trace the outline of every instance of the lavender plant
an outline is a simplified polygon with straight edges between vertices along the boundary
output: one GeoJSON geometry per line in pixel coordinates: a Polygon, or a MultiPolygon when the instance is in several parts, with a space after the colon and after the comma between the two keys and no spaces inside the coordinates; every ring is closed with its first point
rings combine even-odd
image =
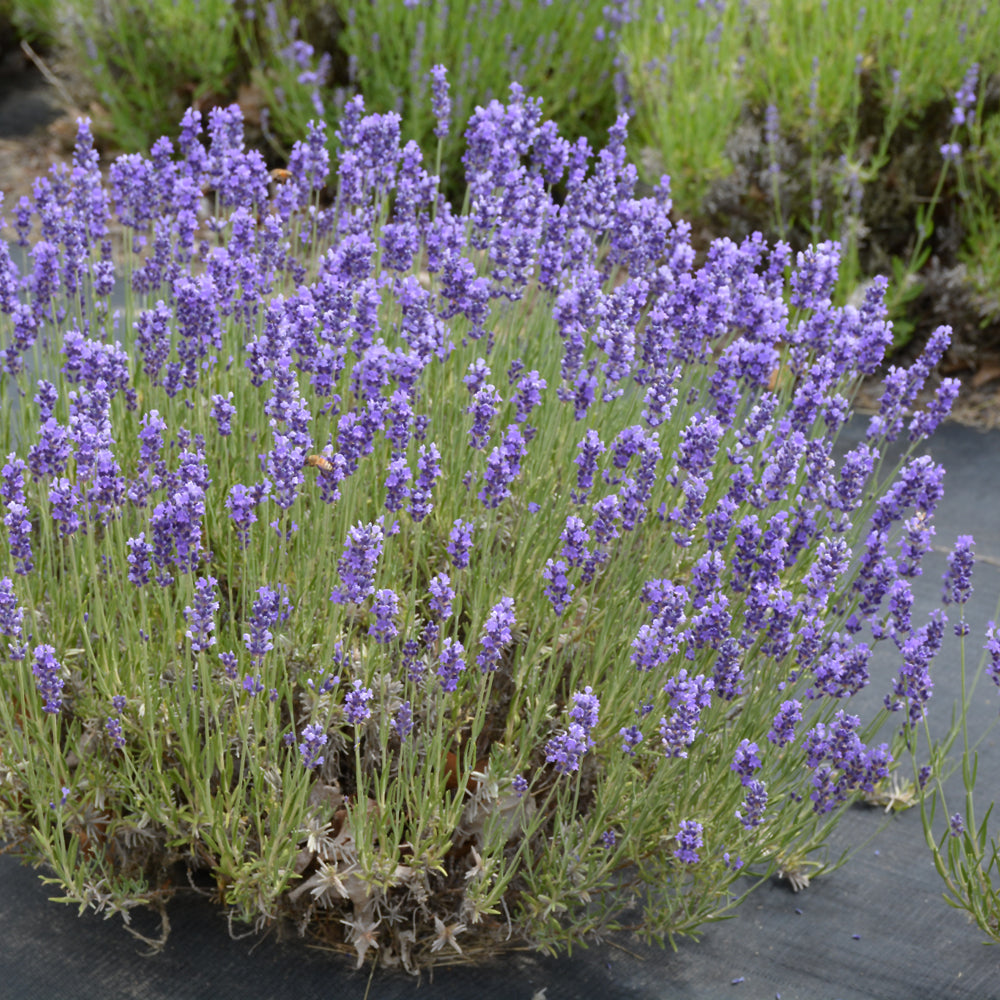
{"type": "Polygon", "coordinates": [[[993,801],[982,811],[982,794],[977,795],[980,744],[990,735],[997,722],[995,715],[973,741],[970,734],[969,717],[980,680],[987,675],[995,686],[1000,688],[1000,630],[996,627],[1000,614],[1000,603],[987,625],[978,668],[970,679],[967,675],[966,651],[971,630],[964,611],[973,592],[974,538],[961,535],[948,559],[941,602],[955,606],[959,615],[952,629],[960,642],[961,711],[957,724],[944,734],[933,734],[925,723],[917,734],[926,745],[926,756],[935,766],[919,765],[915,741],[912,756],[916,784],[922,791],[920,802],[925,839],[944,886],[946,903],[967,912],[992,943],[1000,943],[1000,885],[996,884],[1000,861],[1000,838],[990,833],[990,819],[995,805],[993,801]],[[951,812],[944,780],[953,768],[960,769],[962,809],[951,812]],[[961,738],[957,753],[952,747],[961,738]]]}
{"type": "Polygon", "coordinates": [[[366,116],[361,98],[347,103],[332,165],[321,123],[294,147],[286,180],[275,182],[244,140],[238,107],[185,114],[179,139],[114,161],[104,183],[84,119],[71,168],[54,168],[11,213],[28,257],[23,274],[1,243],[4,570],[0,583],[4,668],[0,673],[0,799],[5,837],[71,902],[108,914],[166,905],[184,874],[210,878],[218,904],[259,930],[281,918],[355,956],[415,970],[437,961],[474,958],[516,941],[550,951],[625,927],[671,941],[728,912],[754,883],[779,870],[799,884],[829,863],[825,840],[848,802],[886,778],[926,710],[939,621],[913,621],[910,584],[929,545],[944,470],[912,452],[946,413],[956,386],[947,380],[928,408],[913,412],[915,398],[948,339],[943,328],[910,371],[892,369],[864,441],[837,460],[833,448],[860,377],[875,372],[891,338],[878,281],[860,309],[832,305],[839,247],[827,242],[793,257],[788,245],[717,240],[698,263],[686,223],[672,221],[668,179],[638,198],[621,117],[602,150],[568,142],[516,84],[508,101],[477,108],[466,128],[469,211],[456,214],[393,113],[366,116]],[[876,641],[898,649],[898,676],[871,680],[868,658],[876,641]],[[863,722],[851,700],[872,683],[891,694],[883,711],[863,722]],[[894,470],[882,469],[883,447],[904,435],[911,447],[894,470]]]}

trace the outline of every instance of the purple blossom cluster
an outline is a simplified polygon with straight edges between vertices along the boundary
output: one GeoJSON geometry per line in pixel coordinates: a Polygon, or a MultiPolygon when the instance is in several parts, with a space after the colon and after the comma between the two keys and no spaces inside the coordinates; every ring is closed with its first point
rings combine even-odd
{"type": "Polygon", "coordinates": [[[216,642],[214,614],[218,609],[220,603],[215,594],[215,588],[218,581],[212,576],[197,580],[195,587],[196,592],[193,607],[185,607],[184,615],[190,626],[186,633],[191,642],[192,653],[207,651],[216,642]]]}
{"type": "Polygon", "coordinates": [[[886,776],[893,758],[886,743],[868,749],[856,733],[861,720],[840,710],[830,726],[818,722],[804,737],[803,748],[807,766],[813,770],[812,782],[814,789],[811,795],[814,811],[821,814],[830,811],[857,789],[872,792],[875,783],[886,776]]]}
{"type": "Polygon", "coordinates": [[[303,739],[298,748],[304,766],[309,769],[314,769],[323,765],[325,758],[322,752],[328,741],[328,737],[321,726],[313,723],[304,727],[302,733],[303,739]]]}
{"type": "Polygon", "coordinates": [[[513,640],[512,629],[516,621],[513,598],[504,597],[492,608],[484,624],[480,638],[480,651],[476,656],[477,663],[484,673],[494,671],[499,667],[503,651],[513,640]]]}
{"type": "Polygon", "coordinates": [[[597,724],[600,704],[591,687],[587,686],[584,691],[573,694],[573,707],[569,713],[571,721],[566,730],[551,738],[547,743],[545,749],[546,761],[552,765],[557,773],[568,774],[575,772],[579,769],[582,758],[596,743],[590,734],[597,724]]]}
{"type": "Polygon", "coordinates": [[[675,838],[678,846],[672,854],[685,864],[696,864],[700,859],[699,850],[703,845],[704,841],[702,824],[693,820],[684,820],[679,824],[679,828],[675,838]]]}
{"type": "Polygon", "coordinates": [[[465,669],[465,651],[461,642],[449,637],[444,639],[438,658],[439,663],[437,672],[442,688],[445,692],[454,692],[457,688],[459,679],[465,669]]]}
{"type": "Polygon", "coordinates": [[[0,634],[14,640],[8,643],[7,654],[12,661],[24,660],[27,650],[27,641],[23,632],[24,608],[19,604],[12,580],[8,577],[2,577],[0,581],[0,634]]]}
{"type": "Polygon", "coordinates": [[[347,539],[344,543],[344,554],[338,562],[337,568],[343,587],[333,590],[330,600],[336,603],[361,603],[374,592],[374,578],[377,564],[382,552],[384,536],[381,522],[365,524],[359,523],[349,529],[347,539]]]}
{"type": "Polygon", "coordinates": [[[289,601],[282,591],[263,586],[258,591],[258,596],[253,605],[249,620],[250,631],[243,635],[244,644],[253,659],[258,662],[273,648],[273,634],[271,630],[281,621],[287,618],[289,613],[289,601]]]}
{"type": "Polygon", "coordinates": [[[358,725],[371,717],[372,709],[370,703],[374,697],[374,693],[372,689],[363,685],[361,679],[355,679],[351,688],[345,696],[344,705],[345,717],[350,724],[358,725]]]}
{"type": "Polygon", "coordinates": [[[62,673],[62,666],[56,658],[54,646],[43,644],[35,647],[33,654],[34,659],[32,670],[38,690],[44,700],[44,711],[51,714],[59,714],[63,705],[63,690],[65,682],[62,673]]]}

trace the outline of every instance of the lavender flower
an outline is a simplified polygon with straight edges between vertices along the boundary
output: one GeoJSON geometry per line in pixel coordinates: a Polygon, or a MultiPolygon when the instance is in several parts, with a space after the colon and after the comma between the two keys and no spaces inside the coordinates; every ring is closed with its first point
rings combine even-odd
{"type": "Polygon", "coordinates": [[[743,826],[748,830],[758,826],[762,822],[768,799],[766,787],[763,782],[754,779],[745,782],[746,792],[742,811],[737,810],[735,814],[743,826]]]}
{"type": "Polygon", "coordinates": [[[571,600],[571,595],[575,587],[569,580],[567,576],[567,563],[563,560],[556,560],[548,559],[542,572],[542,577],[549,583],[543,592],[550,602],[556,615],[561,616],[571,600]]]}
{"type": "Polygon", "coordinates": [[[669,680],[663,689],[670,698],[670,706],[675,710],[669,719],[663,717],[660,721],[660,734],[666,757],[687,758],[688,748],[697,736],[701,710],[710,704],[713,681],[701,675],[691,678],[683,668],[676,677],[669,680]]]}
{"type": "Polygon", "coordinates": [[[468,433],[468,439],[471,447],[480,450],[484,449],[488,441],[490,430],[490,424],[503,400],[496,389],[492,384],[486,384],[477,390],[473,396],[473,400],[466,412],[474,416],[473,424],[468,433]]]}
{"type": "Polygon", "coordinates": [[[504,597],[492,608],[484,624],[480,640],[481,651],[477,656],[477,663],[484,673],[497,670],[504,647],[512,642],[512,628],[515,623],[514,600],[509,597],[504,597]]]}
{"type": "Polygon", "coordinates": [[[230,391],[225,398],[220,394],[213,394],[212,399],[212,417],[216,421],[220,436],[230,436],[232,431],[231,421],[236,414],[236,409],[231,403],[234,392],[230,391]]]}
{"type": "Polygon", "coordinates": [[[449,637],[444,640],[438,659],[439,663],[437,674],[440,679],[442,688],[446,692],[454,692],[457,688],[459,677],[465,669],[465,651],[463,646],[460,642],[449,637]]]}
{"type": "Polygon", "coordinates": [[[573,707],[569,713],[571,721],[567,729],[550,739],[546,746],[546,760],[553,764],[557,773],[568,774],[578,771],[583,755],[596,744],[589,734],[598,723],[599,701],[588,685],[583,692],[576,692],[573,696],[573,707]]]}
{"type": "Polygon", "coordinates": [[[948,569],[942,578],[944,583],[942,594],[942,600],[945,605],[953,603],[963,605],[969,600],[973,591],[971,582],[974,565],[974,537],[969,535],[960,535],[956,540],[955,547],[947,557],[948,569]]]}
{"type": "Polygon", "coordinates": [[[136,538],[129,538],[126,543],[129,550],[127,558],[130,567],[127,579],[134,585],[140,587],[144,586],[148,583],[152,567],[151,558],[153,551],[153,546],[145,540],[145,533],[141,532],[136,538]]]}
{"type": "Polygon", "coordinates": [[[328,742],[328,737],[321,726],[314,724],[305,726],[302,733],[303,739],[298,748],[304,766],[308,769],[314,769],[323,765],[325,758],[321,753],[322,749],[328,742]]]}
{"type": "Polygon", "coordinates": [[[964,819],[961,813],[957,812],[950,817],[949,824],[950,828],[949,835],[953,837],[960,837],[965,831],[964,819]]]}
{"type": "Polygon", "coordinates": [[[3,521],[8,533],[10,557],[16,561],[15,571],[20,575],[26,575],[32,571],[34,565],[31,543],[31,524],[28,507],[24,504],[15,500],[7,503],[7,513],[4,517],[3,521]]]}
{"type": "Polygon", "coordinates": [[[407,484],[412,478],[412,473],[404,457],[400,457],[391,460],[385,483],[386,493],[385,507],[390,511],[396,511],[401,510],[410,494],[410,490],[407,484]]]}
{"type": "Polygon", "coordinates": [[[32,671],[36,680],[36,687],[45,700],[44,705],[44,711],[51,714],[58,714],[62,708],[63,702],[62,693],[65,681],[62,677],[62,667],[55,656],[55,649],[50,645],[44,644],[35,647],[33,652],[34,660],[32,671]]]}
{"type": "Polygon", "coordinates": [[[346,693],[344,705],[345,716],[350,724],[359,725],[371,716],[371,709],[369,702],[373,699],[374,694],[371,688],[364,687],[361,679],[355,679],[351,690],[346,693]]]}
{"type": "Polygon", "coordinates": [[[573,696],[574,705],[570,712],[570,717],[582,726],[588,733],[597,725],[600,705],[598,698],[594,695],[592,687],[587,685],[582,692],[576,692],[573,696]]]}
{"type": "Polygon", "coordinates": [[[252,658],[259,661],[273,648],[271,629],[281,620],[287,617],[288,599],[278,590],[273,590],[265,585],[258,589],[258,598],[255,600],[250,618],[250,632],[243,635],[244,643],[252,658]]]}
{"type": "Polygon", "coordinates": [[[516,418],[517,423],[526,423],[533,409],[541,403],[541,394],[547,387],[546,379],[542,378],[537,370],[532,370],[522,375],[518,381],[515,399],[517,409],[516,418]]]}
{"type": "Polygon", "coordinates": [[[520,473],[521,461],[527,453],[523,436],[515,423],[507,427],[501,444],[493,449],[487,459],[487,465],[484,475],[485,484],[478,494],[480,500],[489,508],[496,508],[505,499],[511,496],[510,486],[520,473]]]}
{"type": "Polygon", "coordinates": [[[447,137],[450,127],[451,105],[449,94],[448,82],[446,77],[447,71],[444,66],[438,64],[431,68],[430,73],[432,80],[432,110],[437,122],[433,133],[441,140],[447,137]]]}
{"type": "Polygon", "coordinates": [[[586,544],[591,540],[585,524],[581,518],[571,515],[566,518],[565,526],[560,538],[563,543],[561,554],[570,567],[586,565],[592,554],[586,544]]]}
{"type": "Polygon", "coordinates": [[[623,727],[619,730],[619,734],[622,738],[621,751],[630,756],[635,756],[635,749],[643,739],[642,731],[635,725],[628,727],[623,727]]]}
{"type": "Polygon", "coordinates": [[[191,642],[192,652],[196,654],[209,649],[217,641],[213,633],[215,626],[213,615],[219,609],[219,601],[216,597],[214,589],[218,581],[212,576],[195,581],[196,592],[193,608],[189,606],[184,608],[184,615],[190,626],[186,633],[191,642]]]}
{"type": "Polygon", "coordinates": [[[470,522],[465,522],[461,519],[456,519],[449,534],[449,542],[447,549],[454,565],[458,569],[467,567],[469,563],[469,555],[472,545],[472,536],[474,528],[474,524],[470,522]]]}
{"type": "Polygon", "coordinates": [[[871,792],[875,783],[887,775],[892,758],[886,744],[867,749],[856,733],[861,720],[842,711],[837,712],[832,725],[817,723],[806,735],[803,746],[807,766],[813,770],[811,781],[814,787],[811,797],[816,814],[823,814],[833,809],[858,788],[871,792]]]}
{"type": "Polygon", "coordinates": [[[390,588],[376,591],[372,609],[376,619],[369,627],[369,633],[375,636],[377,643],[383,644],[388,643],[398,635],[399,631],[394,620],[399,610],[399,598],[390,588]]]}
{"type": "MultiPolygon", "coordinates": [[[[24,638],[22,629],[24,614],[24,609],[19,606],[10,577],[5,577],[0,580],[0,634],[19,641],[24,638]]],[[[12,660],[24,659],[25,646],[11,643],[7,647],[12,660]]]]}
{"type": "Polygon", "coordinates": [[[605,451],[605,447],[596,431],[591,428],[578,444],[578,454],[573,462],[578,466],[577,479],[577,490],[573,492],[572,498],[575,503],[581,504],[585,502],[587,495],[593,484],[597,469],[597,459],[605,451]]]}
{"type": "Polygon", "coordinates": [[[433,443],[428,446],[420,445],[417,462],[419,475],[411,492],[411,515],[416,523],[422,521],[432,509],[431,497],[434,484],[441,474],[440,453],[433,443]]]}
{"type": "Polygon", "coordinates": [[[333,590],[329,599],[338,604],[360,603],[374,591],[374,576],[378,560],[382,552],[383,542],[383,528],[380,520],[366,525],[360,523],[350,528],[344,546],[344,555],[338,562],[338,572],[344,587],[333,590]]]}
{"type": "Polygon", "coordinates": [[[699,822],[691,820],[685,820],[680,822],[678,832],[675,836],[678,846],[672,854],[685,864],[696,864],[700,860],[698,851],[703,845],[703,827],[699,822]]]}
{"type": "Polygon", "coordinates": [[[112,741],[112,745],[115,749],[119,749],[125,746],[126,741],[123,734],[121,719],[111,716],[106,719],[105,725],[105,729],[112,741]]]}
{"type": "Polygon", "coordinates": [[[955,104],[953,108],[951,121],[954,126],[967,125],[971,124],[975,113],[971,111],[976,102],[976,89],[980,67],[978,63],[972,63],[967,71],[964,80],[955,97],[955,104]]]}
{"type": "MultiPolygon", "coordinates": [[[[989,658],[986,664],[987,672],[996,685],[1000,688],[1000,636],[995,622],[991,620],[987,624],[986,635],[987,641],[983,648],[987,653],[989,658]]],[[[0,597],[2,597],[2,591],[0,591],[0,597]]],[[[4,631],[0,627],[0,632],[4,631]]]]}
{"type": "Polygon", "coordinates": [[[735,772],[740,776],[741,784],[747,786],[751,783],[753,772],[761,766],[761,761],[758,755],[759,749],[756,743],[743,739],[735,752],[731,768],[735,772]]]}
{"type": "Polygon", "coordinates": [[[788,700],[783,702],[773,720],[771,729],[767,735],[768,740],[780,748],[785,746],[795,738],[795,726],[802,718],[802,704],[796,700],[788,700]]]}
{"type": "Polygon", "coordinates": [[[455,592],[450,585],[448,573],[442,572],[431,579],[428,588],[431,595],[430,606],[433,617],[440,621],[445,621],[452,615],[452,602],[455,596],[455,592]]]}
{"type": "Polygon", "coordinates": [[[401,744],[405,742],[407,738],[412,731],[414,726],[412,709],[410,701],[405,701],[400,706],[392,723],[392,727],[399,739],[401,744]]]}
{"type": "Polygon", "coordinates": [[[579,723],[571,723],[566,731],[550,739],[546,745],[546,761],[554,765],[556,772],[562,774],[570,774],[578,770],[583,756],[593,744],[586,731],[579,723]]]}
{"type": "Polygon", "coordinates": [[[244,677],[242,684],[242,688],[252,698],[264,691],[264,684],[259,674],[254,675],[248,675],[244,677]]]}

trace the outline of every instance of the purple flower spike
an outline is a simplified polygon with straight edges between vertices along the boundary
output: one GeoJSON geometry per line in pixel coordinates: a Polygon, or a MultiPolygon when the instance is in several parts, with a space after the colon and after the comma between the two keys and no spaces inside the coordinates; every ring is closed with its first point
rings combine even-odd
{"type": "Polygon", "coordinates": [[[414,726],[412,709],[410,701],[405,701],[400,706],[392,723],[392,727],[398,736],[401,743],[405,743],[406,739],[412,731],[414,726]]]}
{"type": "Polygon", "coordinates": [[[432,578],[428,587],[431,596],[430,609],[434,618],[439,621],[446,621],[452,614],[452,605],[455,595],[455,591],[451,586],[448,574],[443,572],[432,578]]]}
{"type": "Polygon", "coordinates": [[[261,660],[267,652],[273,648],[271,628],[288,616],[288,599],[278,590],[273,590],[265,585],[258,589],[258,597],[254,603],[250,619],[250,632],[243,635],[244,642],[251,656],[256,660],[261,660]]]}
{"type": "Polygon", "coordinates": [[[661,718],[659,728],[666,757],[686,758],[688,754],[687,748],[693,743],[698,733],[701,710],[709,705],[714,682],[701,675],[691,678],[683,668],[676,677],[669,679],[663,690],[671,698],[670,705],[675,711],[670,718],[661,718]]]}
{"type": "Polygon", "coordinates": [[[971,123],[974,117],[974,113],[971,109],[976,105],[976,90],[980,68],[978,63],[972,63],[967,71],[961,87],[956,94],[951,121],[954,126],[958,126],[971,123]]]}
{"type": "Polygon", "coordinates": [[[435,444],[431,443],[429,446],[421,445],[419,450],[417,462],[418,470],[418,476],[415,484],[411,492],[411,516],[415,522],[420,522],[428,515],[433,508],[431,500],[433,488],[436,481],[441,474],[440,453],[435,444]]]}
{"type": "Polygon", "coordinates": [[[638,727],[633,725],[629,727],[622,727],[619,731],[619,736],[621,736],[623,741],[621,747],[622,752],[630,756],[635,756],[635,749],[643,740],[643,735],[641,731],[638,727]]]}
{"type": "Polygon", "coordinates": [[[343,585],[343,589],[334,589],[329,600],[342,604],[353,602],[360,603],[368,596],[374,592],[374,578],[376,567],[383,548],[383,531],[380,520],[366,525],[361,523],[349,529],[348,538],[344,544],[344,556],[338,561],[338,571],[343,585]]]}
{"type": "Polygon", "coordinates": [[[7,503],[7,512],[3,520],[8,533],[10,555],[16,562],[15,571],[20,575],[27,575],[33,568],[33,554],[31,544],[31,524],[28,507],[24,504],[15,500],[7,503]]]}
{"type": "Polygon", "coordinates": [[[106,719],[105,728],[112,741],[113,747],[117,749],[124,748],[126,741],[123,732],[121,720],[115,716],[111,716],[106,719]]]}
{"type": "Polygon", "coordinates": [[[447,549],[454,565],[458,569],[467,567],[469,563],[469,555],[472,545],[472,536],[475,524],[456,519],[449,534],[449,542],[447,549]]]}
{"type": "Polygon", "coordinates": [[[503,400],[496,389],[492,384],[485,384],[475,392],[472,402],[466,411],[473,416],[473,424],[468,433],[469,446],[478,450],[484,450],[488,441],[491,422],[503,400]]]}
{"type": "MultiPolygon", "coordinates": [[[[987,652],[989,659],[986,665],[987,672],[995,684],[1000,688],[1000,633],[995,622],[991,620],[987,624],[986,635],[987,641],[983,648],[987,652]]],[[[0,597],[2,597],[2,590],[0,590],[0,597]]]]}
{"type": "Polygon", "coordinates": [[[444,640],[439,657],[439,665],[437,674],[440,679],[442,688],[445,692],[454,692],[457,688],[458,680],[465,668],[464,658],[465,654],[464,648],[460,642],[449,637],[444,640]]]}
{"type": "Polygon", "coordinates": [[[230,436],[232,431],[231,421],[236,414],[236,409],[231,403],[234,392],[230,391],[225,398],[220,394],[215,394],[211,397],[213,405],[212,410],[212,417],[216,421],[220,436],[230,436]]]}
{"type": "Polygon", "coordinates": [[[440,139],[446,138],[450,129],[451,103],[449,95],[449,87],[447,79],[447,69],[439,64],[432,67],[430,71],[431,78],[432,110],[437,122],[434,131],[435,136],[440,139]]]}
{"type": "Polygon", "coordinates": [[[579,769],[582,757],[593,744],[583,726],[578,723],[571,723],[566,731],[550,739],[546,745],[546,760],[553,765],[557,773],[564,774],[574,773],[579,769]]]}
{"type": "Polygon", "coordinates": [[[703,825],[694,820],[683,820],[680,824],[676,839],[678,846],[673,855],[685,864],[695,864],[700,860],[698,850],[703,844],[703,825]]]}
{"type": "Polygon", "coordinates": [[[944,604],[954,603],[961,605],[965,604],[971,596],[973,591],[971,582],[974,565],[974,538],[970,535],[958,536],[954,549],[947,558],[948,568],[942,579],[944,583],[942,598],[944,604]]]}
{"type": "Polygon", "coordinates": [[[375,621],[369,626],[369,633],[374,635],[377,643],[384,644],[388,643],[399,634],[399,632],[394,620],[399,610],[399,598],[390,588],[376,591],[373,606],[375,621]]]}
{"type": "Polygon", "coordinates": [[[487,467],[484,473],[485,484],[478,494],[479,499],[489,508],[496,508],[504,500],[511,496],[510,487],[521,471],[521,461],[527,454],[525,440],[516,424],[507,426],[502,443],[492,450],[487,460],[487,467]]]}
{"type": "Polygon", "coordinates": [[[785,746],[795,739],[795,726],[802,718],[802,704],[796,700],[790,700],[782,703],[779,711],[774,717],[771,730],[767,733],[767,739],[780,748],[785,746]]]}
{"type": "Polygon", "coordinates": [[[319,725],[314,724],[305,726],[302,733],[303,741],[298,747],[304,766],[308,769],[314,769],[320,767],[324,763],[325,759],[321,752],[328,741],[328,736],[319,725]]]}
{"type": "Polygon", "coordinates": [[[370,718],[371,710],[369,703],[373,698],[374,694],[371,688],[364,687],[361,679],[356,679],[353,683],[353,688],[345,695],[344,709],[347,720],[350,724],[358,725],[370,718]]]}
{"type": "Polygon", "coordinates": [[[515,622],[514,600],[509,597],[504,597],[492,608],[483,628],[480,639],[481,651],[477,656],[477,662],[483,673],[498,669],[503,648],[512,642],[512,628],[515,622]]]}
{"type": "MultiPolygon", "coordinates": [[[[19,606],[10,577],[5,577],[0,580],[0,634],[15,639],[19,639],[23,637],[22,627],[24,615],[24,609],[19,606]]],[[[14,649],[12,644],[9,649],[14,649]]]]}
{"type": "Polygon", "coordinates": [[[755,779],[745,782],[746,794],[742,811],[737,810],[735,815],[748,830],[758,826],[762,822],[768,799],[765,783],[755,779]]]}
{"type": "Polygon", "coordinates": [[[761,761],[758,755],[759,749],[756,743],[743,738],[735,753],[731,768],[735,772],[740,776],[741,784],[745,786],[749,785],[752,779],[753,772],[761,766],[761,761]]]}
{"type": "Polygon", "coordinates": [[[576,692],[573,696],[573,706],[569,714],[572,720],[567,729],[550,739],[546,746],[546,760],[554,765],[556,771],[561,774],[569,774],[578,770],[583,755],[596,744],[589,734],[598,723],[599,701],[588,685],[583,692],[576,692]]]}
{"type": "Polygon", "coordinates": [[[563,560],[556,560],[548,559],[541,575],[549,583],[543,592],[550,601],[556,615],[561,616],[571,600],[571,594],[575,587],[569,580],[567,576],[567,563],[563,560]]]}
{"type": "Polygon", "coordinates": [[[191,639],[192,652],[197,653],[208,650],[217,640],[213,633],[215,626],[213,615],[220,605],[219,601],[215,596],[216,579],[210,576],[197,580],[194,607],[185,607],[184,615],[190,626],[186,633],[187,637],[191,639]]]}
{"type": "Polygon", "coordinates": [[[583,692],[576,692],[573,696],[574,707],[570,710],[570,717],[584,727],[588,733],[597,725],[600,705],[598,698],[594,694],[591,686],[586,686],[583,692]]]}
{"type": "Polygon", "coordinates": [[[51,645],[43,644],[34,648],[34,662],[32,671],[36,679],[36,685],[39,692],[45,699],[44,711],[53,714],[59,714],[63,704],[62,691],[65,683],[61,676],[62,668],[55,656],[55,649],[51,645]]]}

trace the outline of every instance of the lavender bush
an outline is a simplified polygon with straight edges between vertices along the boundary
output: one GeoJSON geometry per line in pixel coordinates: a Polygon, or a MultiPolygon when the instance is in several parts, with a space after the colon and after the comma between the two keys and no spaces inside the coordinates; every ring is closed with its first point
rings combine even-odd
{"type": "Polygon", "coordinates": [[[943,328],[910,371],[892,369],[864,441],[837,461],[833,449],[860,377],[875,371],[891,338],[877,281],[860,309],[831,305],[839,248],[825,243],[793,258],[787,245],[718,240],[699,261],[685,223],[672,221],[668,181],[638,199],[621,118],[602,151],[567,142],[516,85],[508,103],[477,108],[467,126],[468,212],[456,215],[393,114],[365,116],[360,98],[349,102],[337,136],[343,152],[331,170],[323,127],[315,124],[276,179],[244,144],[237,108],[185,115],[180,140],[116,160],[104,185],[84,120],[71,169],[54,169],[11,214],[29,260],[23,274],[0,244],[5,463],[0,474],[7,551],[0,600],[6,662],[0,676],[0,789],[5,835],[24,856],[45,866],[63,899],[108,914],[165,905],[184,873],[212,880],[216,901],[258,930],[281,918],[353,954],[414,970],[437,961],[473,958],[517,941],[549,951],[624,927],[671,941],[728,911],[756,879],[779,871],[799,886],[826,863],[825,840],[846,804],[884,780],[925,711],[940,622],[911,620],[911,582],[930,543],[943,469],[911,453],[945,414],[956,387],[946,380],[931,406],[914,413],[915,398],[948,338],[943,328]],[[867,686],[874,643],[894,644],[900,665],[881,712],[863,723],[851,700],[867,686]],[[912,448],[893,471],[882,469],[883,446],[907,434],[912,448]]]}

